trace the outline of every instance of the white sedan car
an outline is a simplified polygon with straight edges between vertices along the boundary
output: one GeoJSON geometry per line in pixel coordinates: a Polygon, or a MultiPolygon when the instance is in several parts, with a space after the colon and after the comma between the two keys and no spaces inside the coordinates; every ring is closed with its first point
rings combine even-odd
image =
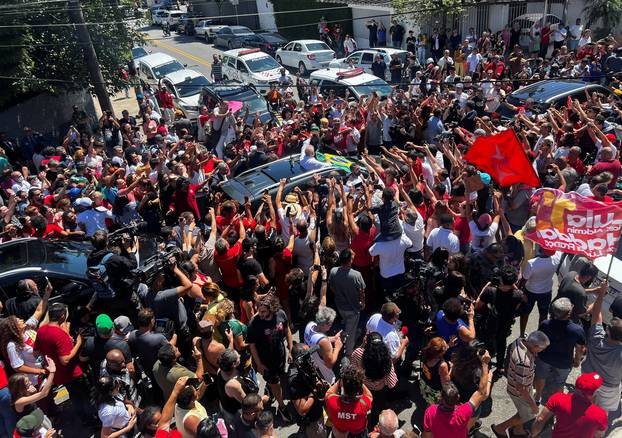
{"type": "Polygon", "coordinates": [[[335,58],[335,53],[325,42],[318,40],[297,40],[289,43],[276,51],[276,60],[282,65],[288,67],[296,68],[300,75],[306,75],[311,71],[327,67],[330,62],[335,58]]]}
{"type": "Polygon", "coordinates": [[[176,109],[181,109],[189,120],[196,120],[199,114],[199,98],[204,87],[212,83],[202,74],[192,70],[184,69],[167,74],[162,80],[162,84],[166,86],[173,96],[174,105],[176,109]]]}
{"type": "Polygon", "coordinates": [[[376,56],[380,54],[387,66],[385,77],[384,80],[390,80],[390,72],[388,68],[392,55],[397,54],[403,66],[408,65],[408,52],[404,50],[392,48],[370,48],[368,49],[360,49],[356,50],[347,57],[333,60],[329,63],[330,68],[339,68],[343,69],[354,68],[363,68],[366,73],[373,74],[371,66],[376,56]]]}

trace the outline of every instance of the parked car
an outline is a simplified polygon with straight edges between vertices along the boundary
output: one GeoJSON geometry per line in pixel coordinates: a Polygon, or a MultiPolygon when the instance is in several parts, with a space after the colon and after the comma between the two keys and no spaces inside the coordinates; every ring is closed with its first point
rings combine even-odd
{"type": "MultiPolygon", "coordinates": [[[[339,175],[344,176],[348,174],[344,169],[331,166],[325,168],[308,171],[300,165],[300,155],[296,154],[257,167],[244,172],[224,183],[221,188],[227,196],[243,204],[247,197],[255,209],[260,203],[265,190],[273,197],[275,196],[282,178],[286,178],[287,182],[284,190],[283,197],[296,187],[304,188],[305,184],[311,181],[318,174],[323,177],[331,175],[339,175]]],[[[363,174],[367,175],[366,170],[362,169],[363,174]]],[[[345,161],[357,162],[349,159],[345,161]]]]}
{"type": "Polygon", "coordinates": [[[244,47],[258,48],[264,52],[274,56],[276,51],[287,44],[287,39],[275,32],[262,32],[251,36],[246,37],[243,42],[244,47]]]}
{"type": "Polygon", "coordinates": [[[390,72],[388,68],[392,55],[397,54],[399,57],[403,65],[408,65],[408,52],[404,50],[392,48],[371,48],[369,49],[362,49],[356,50],[347,57],[333,60],[329,63],[329,67],[345,69],[350,68],[350,66],[357,68],[363,68],[368,73],[372,74],[371,65],[378,54],[382,55],[383,59],[387,66],[385,77],[385,80],[390,80],[390,72]]]}
{"type": "Polygon", "coordinates": [[[336,96],[343,98],[347,97],[358,100],[363,96],[369,96],[372,92],[376,92],[382,100],[392,94],[393,88],[386,81],[368,73],[361,68],[343,70],[332,68],[326,68],[310,73],[310,85],[317,85],[320,93],[327,96],[333,89],[336,96]],[[346,89],[350,95],[346,97],[346,89]]]}
{"type": "Polygon", "coordinates": [[[289,43],[276,51],[276,61],[287,67],[296,68],[301,75],[306,75],[311,71],[326,67],[335,57],[335,53],[325,42],[318,40],[297,40],[289,43]]]}
{"type": "Polygon", "coordinates": [[[168,12],[166,9],[158,7],[151,10],[151,20],[153,25],[160,26],[162,25],[162,20],[167,16],[168,12]]]}
{"type": "MultiPolygon", "coordinates": [[[[69,305],[87,305],[92,295],[91,284],[86,274],[87,270],[87,258],[93,248],[90,242],[39,239],[35,238],[21,238],[0,244],[0,301],[4,302],[8,299],[14,297],[17,284],[20,280],[27,279],[35,280],[39,284],[44,284],[45,276],[49,279],[54,291],[49,302],[62,302],[69,305]]],[[[139,266],[143,266],[147,261],[157,253],[157,240],[152,238],[140,238],[139,266]]]]}
{"type": "MultiPolygon", "coordinates": [[[[528,85],[513,92],[507,97],[506,101],[513,106],[522,106],[530,99],[531,104],[537,107],[541,110],[545,110],[552,106],[557,107],[565,105],[569,96],[572,99],[577,99],[582,102],[586,100],[586,90],[591,93],[596,92],[609,96],[612,92],[607,88],[597,84],[576,80],[548,80],[546,81],[541,81],[528,85]]],[[[504,118],[511,118],[517,113],[503,104],[499,109],[500,115],[504,118]]]]}
{"type": "Polygon", "coordinates": [[[225,26],[217,31],[213,42],[215,47],[224,47],[229,49],[229,50],[242,47],[243,40],[248,37],[255,34],[248,27],[242,26],[225,26]]]}
{"type": "MultiPolygon", "coordinates": [[[[531,30],[535,23],[542,20],[543,14],[541,13],[527,13],[515,18],[514,22],[518,22],[520,26],[521,32],[519,40],[519,44],[524,47],[529,47],[530,40],[530,34],[531,30]]],[[[562,20],[555,15],[551,14],[547,14],[546,18],[546,22],[550,24],[559,24],[562,20]]]]}
{"type": "Polygon", "coordinates": [[[219,30],[225,27],[219,20],[202,20],[195,24],[195,33],[196,37],[205,39],[209,43],[213,42],[216,34],[219,30]]]}
{"type": "Polygon", "coordinates": [[[136,46],[138,47],[136,47],[132,48],[132,57],[135,70],[136,69],[138,69],[138,61],[139,59],[149,55],[150,52],[145,49],[145,48],[136,46]]]}
{"type": "Polygon", "coordinates": [[[152,83],[157,83],[158,80],[167,75],[176,71],[182,70],[186,67],[176,59],[166,54],[158,52],[140,58],[138,62],[138,74],[140,79],[152,83]]]}
{"type": "Polygon", "coordinates": [[[199,99],[203,88],[211,84],[210,80],[200,73],[193,70],[186,69],[173,72],[167,75],[162,78],[162,84],[166,86],[173,96],[175,107],[183,111],[186,117],[191,120],[196,120],[199,114],[199,99]]]}
{"type": "MultiPolygon", "coordinates": [[[[253,126],[257,113],[259,113],[259,119],[262,123],[266,123],[273,117],[268,108],[268,104],[264,97],[252,85],[242,84],[235,81],[224,81],[204,87],[200,98],[199,103],[206,106],[210,111],[221,102],[226,102],[235,101],[242,102],[244,106],[248,106],[249,112],[246,123],[253,126]]],[[[242,113],[246,110],[242,108],[242,113]]]]}
{"type": "Polygon", "coordinates": [[[238,81],[242,83],[256,85],[261,94],[265,94],[269,88],[269,84],[277,82],[281,74],[282,67],[274,58],[258,49],[235,49],[224,52],[222,64],[222,69],[223,79],[230,79],[238,81]]]}
{"type": "Polygon", "coordinates": [[[176,31],[178,34],[191,36],[195,35],[195,28],[194,17],[187,15],[181,16],[181,18],[177,26],[176,31]]]}
{"type": "Polygon", "coordinates": [[[167,10],[161,21],[161,25],[163,25],[167,22],[171,30],[175,30],[180,22],[181,18],[184,14],[182,11],[176,10],[167,10]]]}

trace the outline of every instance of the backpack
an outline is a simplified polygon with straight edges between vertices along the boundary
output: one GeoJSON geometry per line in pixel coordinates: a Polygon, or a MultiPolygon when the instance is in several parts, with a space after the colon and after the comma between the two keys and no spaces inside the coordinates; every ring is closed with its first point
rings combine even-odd
{"type": "Polygon", "coordinates": [[[87,277],[90,281],[92,288],[98,299],[112,299],[117,295],[110,285],[109,278],[105,264],[110,260],[114,253],[110,252],[104,256],[98,264],[87,268],[87,277]]]}

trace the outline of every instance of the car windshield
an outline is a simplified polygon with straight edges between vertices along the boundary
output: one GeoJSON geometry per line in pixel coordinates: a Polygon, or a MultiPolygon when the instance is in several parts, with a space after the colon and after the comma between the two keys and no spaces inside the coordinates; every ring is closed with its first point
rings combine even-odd
{"type": "Polygon", "coordinates": [[[250,34],[253,32],[251,30],[247,28],[242,27],[240,28],[232,28],[233,33],[237,35],[250,34]]]}
{"type": "Polygon", "coordinates": [[[132,55],[134,59],[135,59],[148,55],[148,51],[141,47],[137,48],[133,48],[132,51],[132,55]]]}
{"type": "Polygon", "coordinates": [[[251,72],[261,72],[280,68],[281,66],[270,56],[260,58],[248,59],[247,58],[246,63],[251,72]]]}
{"type": "Polygon", "coordinates": [[[199,94],[205,86],[210,84],[209,80],[203,75],[192,78],[188,78],[182,82],[175,84],[175,86],[177,89],[180,97],[186,97],[194,95],[199,94]]]}
{"type": "Polygon", "coordinates": [[[249,106],[249,113],[252,114],[258,112],[262,113],[267,111],[267,104],[265,100],[251,91],[247,90],[239,94],[227,97],[226,100],[229,101],[239,101],[249,106]]]}
{"type": "Polygon", "coordinates": [[[384,97],[390,95],[392,91],[392,87],[384,81],[380,79],[375,80],[354,86],[353,87],[359,95],[370,95],[374,90],[379,96],[384,97]]]}
{"type": "Polygon", "coordinates": [[[184,66],[176,60],[174,60],[167,63],[158,66],[153,69],[155,75],[158,79],[163,77],[171,73],[184,69],[184,66]]]}
{"type": "Polygon", "coordinates": [[[320,43],[310,43],[306,44],[308,51],[316,51],[327,50],[331,50],[329,46],[322,42],[318,42],[320,43]]]}

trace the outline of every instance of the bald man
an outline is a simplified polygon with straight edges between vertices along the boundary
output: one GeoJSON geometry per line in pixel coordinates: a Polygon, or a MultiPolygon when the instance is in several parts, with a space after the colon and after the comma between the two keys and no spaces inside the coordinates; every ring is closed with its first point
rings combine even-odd
{"type": "Polygon", "coordinates": [[[138,395],[134,380],[134,369],[133,362],[127,362],[122,350],[114,348],[107,352],[104,360],[101,365],[100,373],[100,377],[109,376],[120,382],[120,393],[126,398],[135,402],[138,402],[138,395]]]}
{"type": "Polygon", "coordinates": [[[393,438],[402,437],[405,433],[403,430],[399,429],[399,422],[397,414],[391,409],[388,409],[381,412],[379,418],[378,424],[374,431],[370,434],[370,438],[393,438]]]}
{"type": "Polygon", "coordinates": [[[619,176],[620,176],[622,170],[622,166],[619,160],[615,158],[613,150],[609,147],[603,147],[600,152],[600,160],[592,166],[588,172],[588,176],[592,178],[604,172],[612,173],[613,177],[608,186],[609,189],[614,189],[619,176]]]}

